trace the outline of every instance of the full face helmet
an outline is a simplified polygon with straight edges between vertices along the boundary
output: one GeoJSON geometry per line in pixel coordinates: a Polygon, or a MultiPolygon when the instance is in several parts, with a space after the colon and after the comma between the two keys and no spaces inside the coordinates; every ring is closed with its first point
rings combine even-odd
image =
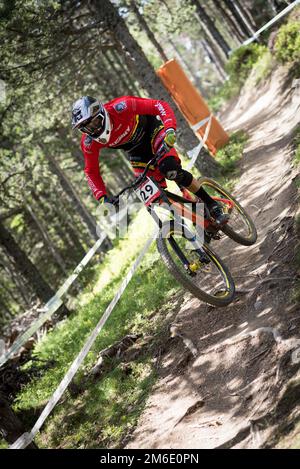
{"type": "Polygon", "coordinates": [[[108,143],[110,138],[112,127],[109,115],[101,102],[93,97],[85,96],[76,101],[73,105],[72,110],[72,128],[77,129],[83,133],[88,134],[93,139],[104,144],[108,143]]]}

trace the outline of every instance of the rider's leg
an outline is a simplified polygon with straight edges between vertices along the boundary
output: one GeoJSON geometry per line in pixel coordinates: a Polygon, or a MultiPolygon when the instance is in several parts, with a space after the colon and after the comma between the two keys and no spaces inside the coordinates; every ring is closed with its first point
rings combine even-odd
{"type": "Polygon", "coordinates": [[[217,222],[222,224],[228,220],[228,216],[224,214],[221,205],[212,198],[201,186],[198,180],[194,178],[192,174],[181,167],[181,163],[179,158],[176,153],[176,149],[172,149],[170,153],[162,158],[158,163],[159,170],[166,178],[170,180],[174,180],[178,184],[186,188],[193,193],[198,197],[205,203],[209,210],[211,214],[217,222]]]}

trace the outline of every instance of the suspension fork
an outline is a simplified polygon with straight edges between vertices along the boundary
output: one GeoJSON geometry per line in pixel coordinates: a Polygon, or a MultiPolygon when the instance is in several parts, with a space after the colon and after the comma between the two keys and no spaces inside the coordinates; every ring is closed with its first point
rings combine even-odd
{"type": "MultiPolygon", "coordinates": [[[[178,257],[182,263],[185,269],[189,271],[190,262],[182,251],[172,235],[171,234],[168,238],[169,243],[178,257]]],[[[149,213],[155,221],[161,230],[163,223],[159,217],[151,207],[151,205],[146,207],[149,213]]],[[[187,228],[184,222],[184,218],[174,211],[175,218],[183,228],[187,228]]],[[[169,206],[171,205],[169,199],[162,189],[160,199],[164,202],[169,206]]],[[[194,273],[190,271],[192,275],[194,273]]]]}
{"type": "Polygon", "coordinates": [[[183,264],[185,269],[188,270],[189,270],[190,263],[184,254],[175,240],[172,235],[168,238],[168,240],[169,242],[174,251],[179,258],[183,264]]]}

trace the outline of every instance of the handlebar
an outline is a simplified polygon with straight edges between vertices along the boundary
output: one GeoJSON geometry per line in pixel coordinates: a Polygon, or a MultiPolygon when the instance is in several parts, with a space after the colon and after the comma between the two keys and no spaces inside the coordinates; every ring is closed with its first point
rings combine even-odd
{"type": "Polygon", "coordinates": [[[159,152],[154,155],[154,156],[147,164],[142,174],[135,179],[132,184],[124,188],[115,196],[114,197],[114,203],[117,203],[121,195],[128,191],[128,190],[136,188],[145,178],[146,174],[148,171],[150,166],[155,164],[159,158],[163,156],[163,152],[159,152]]]}

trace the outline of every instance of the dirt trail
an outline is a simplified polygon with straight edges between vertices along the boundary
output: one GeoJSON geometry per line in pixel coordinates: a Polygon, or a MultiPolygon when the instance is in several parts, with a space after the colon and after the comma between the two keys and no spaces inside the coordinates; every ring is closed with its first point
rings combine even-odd
{"type": "Polygon", "coordinates": [[[300,379],[295,378],[300,367],[293,353],[298,344],[300,320],[299,312],[291,299],[291,291],[296,275],[294,263],[296,240],[293,223],[296,204],[296,191],[293,179],[296,175],[291,165],[291,136],[300,119],[300,88],[287,81],[284,73],[280,69],[272,75],[271,80],[253,96],[253,91],[246,92],[222,119],[227,130],[245,129],[250,137],[242,163],[242,176],[234,192],[254,219],[258,229],[258,242],[252,247],[242,247],[227,238],[214,244],[216,250],[230,267],[236,282],[237,296],[233,303],[225,309],[210,307],[186,293],[176,319],[177,327],[182,335],[190,339],[197,351],[196,356],[184,345],[181,337],[175,337],[163,352],[159,379],[127,447],[132,448],[183,448],[258,447],[276,444],[280,425],[295,422],[299,411],[295,393],[299,395],[300,379]]]}

